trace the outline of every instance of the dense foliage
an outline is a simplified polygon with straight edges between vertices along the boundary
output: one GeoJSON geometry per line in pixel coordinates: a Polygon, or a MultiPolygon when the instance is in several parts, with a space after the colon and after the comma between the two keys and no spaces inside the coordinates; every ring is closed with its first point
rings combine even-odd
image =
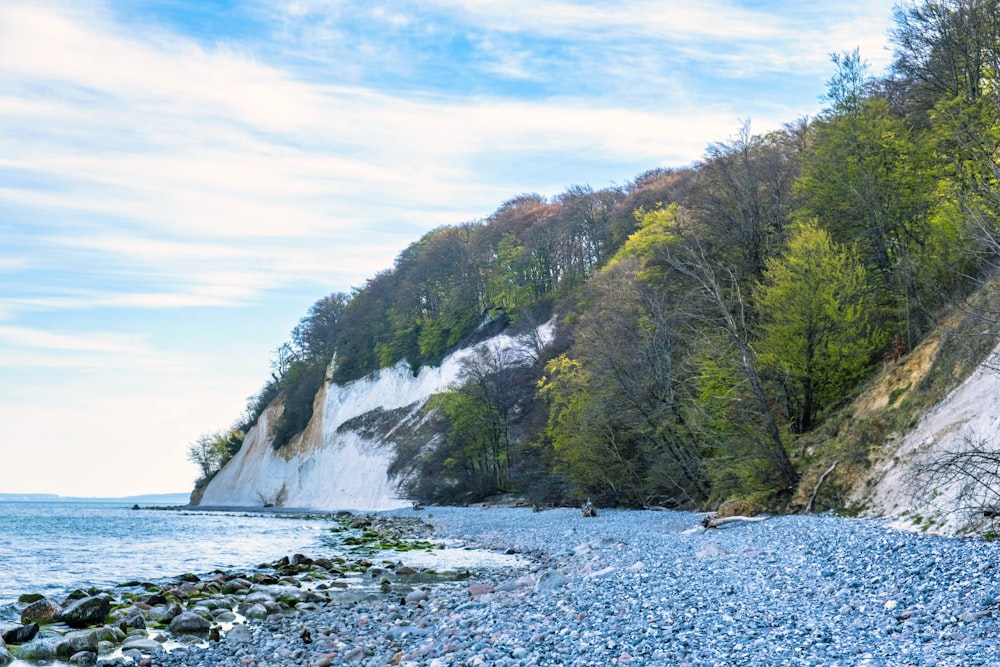
{"type": "Polygon", "coordinates": [[[896,63],[888,76],[875,80],[857,51],[835,55],[823,114],[759,136],[745,123],[732,139],[709,146],[703,161],[688,170],[653,170],[625,186],[599,190],[577,186],[550,200],[531,193],[513,198],[486,219],[433,230],[402,252],[393,265],[349,294],[334,294],[317,302],[276,356],[274,375],[247,411],[250,424],[275,396],[285,401],[274,447],[282,447],[306,426],[322,381],[345,382],[404,360],[413,370],[502,330],[527,331],[556,314],[558,341],[538,355],[515,359],[489,350],[467,364],[460,385],[430,401],[437,445],[420,453],[412,492],[421,499],[453,502],[516,490],[544,503],[588,496],[602,504],[696,506],[738,496],[772,504],[788,498],[798,481],[803,456],[795,441],[813,430],[877,370],[896,337],[911,349],[932,329],[942,310],[970,293],[991,271],[1000,252],[996,222],[1000,217],[1000,88],[995,84],[1000,58],[1000,12],[992,0],[928,0],[896,10],[896,63]]]}

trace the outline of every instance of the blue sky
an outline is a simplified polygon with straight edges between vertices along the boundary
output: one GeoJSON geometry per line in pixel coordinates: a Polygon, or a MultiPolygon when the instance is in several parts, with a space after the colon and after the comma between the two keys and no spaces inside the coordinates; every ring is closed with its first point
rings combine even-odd
{"type": "Polygon", "coordinates": [[[433,227],[483,218],[512,196],[528,192],[554,196],[572,185],[607,186],[626,183],[649,168],[694,164],[710,143],[734,137],[744,119],[759,133],[818,112],[832,68],[828,55],[858,47],[877,73],[888,64],[892,0],[820,3],[713,0],[644,1],[436,0],[386,2],[343,0],[66,0],[0,0],[0,419],[1,492],[112,496],[189,490],[198,471],[185,459],[186,447],[200,435],[232,424],[269,375],[269,358],[314,301],[331,292],[348,290],[391,263],[400,250],[433,227]]]}

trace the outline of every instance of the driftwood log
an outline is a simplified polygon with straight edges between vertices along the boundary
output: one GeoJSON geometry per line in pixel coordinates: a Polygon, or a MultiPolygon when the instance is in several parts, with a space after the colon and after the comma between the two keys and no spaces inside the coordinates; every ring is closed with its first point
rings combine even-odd
{"type": "Polygon", "coordinates": [[[807,514],[811,513],[813,506],[821,487],[829,475],[832,473],[839,463],[839,461],[834,461],[828,469],[820,476],[804,511],[807,514]]]}
{"type": "Polygon", "coordinates": [[[702,521],[702,526],[706,529],[711,529],[734,523],[743,522],[755,523],[767,520],[768,516],[756,516],[754,517],[740,516],[716,517],[712,515],[706,515],[702,521]]]}

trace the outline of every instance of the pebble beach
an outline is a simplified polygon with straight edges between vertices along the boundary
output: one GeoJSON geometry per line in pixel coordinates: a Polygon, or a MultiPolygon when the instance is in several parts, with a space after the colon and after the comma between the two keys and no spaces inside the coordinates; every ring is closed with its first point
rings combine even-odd
{"type": "Polygon", "coordinates": [[[997,546],[984,540],[937,537],[895,530],[885,521],[818,516],[787,516],[705,530],[694,513],[601,510],[591,519],[570,508],[535,512],[526,508],[436,508],[391,513],[394,517],[429,524],[432,536],[455,549],[486,549],[505,558],[455,577],[421,578],[426,563],[409,568],[405,551],[391,567],[376,563],[366,575],[382,585],[361,595],[339,596],[336,591],[303,597],[301,604],[261,605],[265,612],[243,616],[207,641],[157,646],[156,641],[133,642],[134,649],[97,660],[103,666],[138,664],[148,667],[394,665],[446,666],[593,665],[812,665],[821,666],[992,665],[1000,663],[1000,574],[997,570],[997,546]]]}

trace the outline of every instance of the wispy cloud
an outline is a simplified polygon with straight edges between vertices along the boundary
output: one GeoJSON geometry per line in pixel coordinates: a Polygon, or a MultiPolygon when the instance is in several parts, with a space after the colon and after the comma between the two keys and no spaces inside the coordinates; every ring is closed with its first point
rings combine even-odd
{"type": "MultiPolygon", "coordinates": [[[[652,167],[687,164],[699,158],[707,144],[730,135],[746,116],[762,132],[816,108],[830,68],[828,53],[858,46],[877,68],[885,22],[892,0],[869,3],[741,3],[730,0],[548,1],[401,0],[391,3],[350,0],[252,0],[226,9],[193,0],[115,3],[104,0],[0,0],[0,287],[0,367],[18,378],[18,391],[0,389],[0,398],[18,401],[18,433],[28,433],[40,413],[80,416],[127,400],[142,385],[144,401],[128,401],[136,410],[157,400],[206,420],[207,406],[243,404],[249,367],[260,368],[312,299],[356,285],[390,265],[397,252],[435,226],[481,218],[518,192],[556,194],[571,185],[620,183],[652,167]],[[76,393],[103,397],[65,407],[29,403],[71,385],[76,393]],[[183,387],[198,385],[197,399],[184,397],[183,387]]],[[[110,426],[102,424],[97,442],[115,440],[110,426]]],[[[217,413],[217,427],[236,415],[217,413]]]]}

